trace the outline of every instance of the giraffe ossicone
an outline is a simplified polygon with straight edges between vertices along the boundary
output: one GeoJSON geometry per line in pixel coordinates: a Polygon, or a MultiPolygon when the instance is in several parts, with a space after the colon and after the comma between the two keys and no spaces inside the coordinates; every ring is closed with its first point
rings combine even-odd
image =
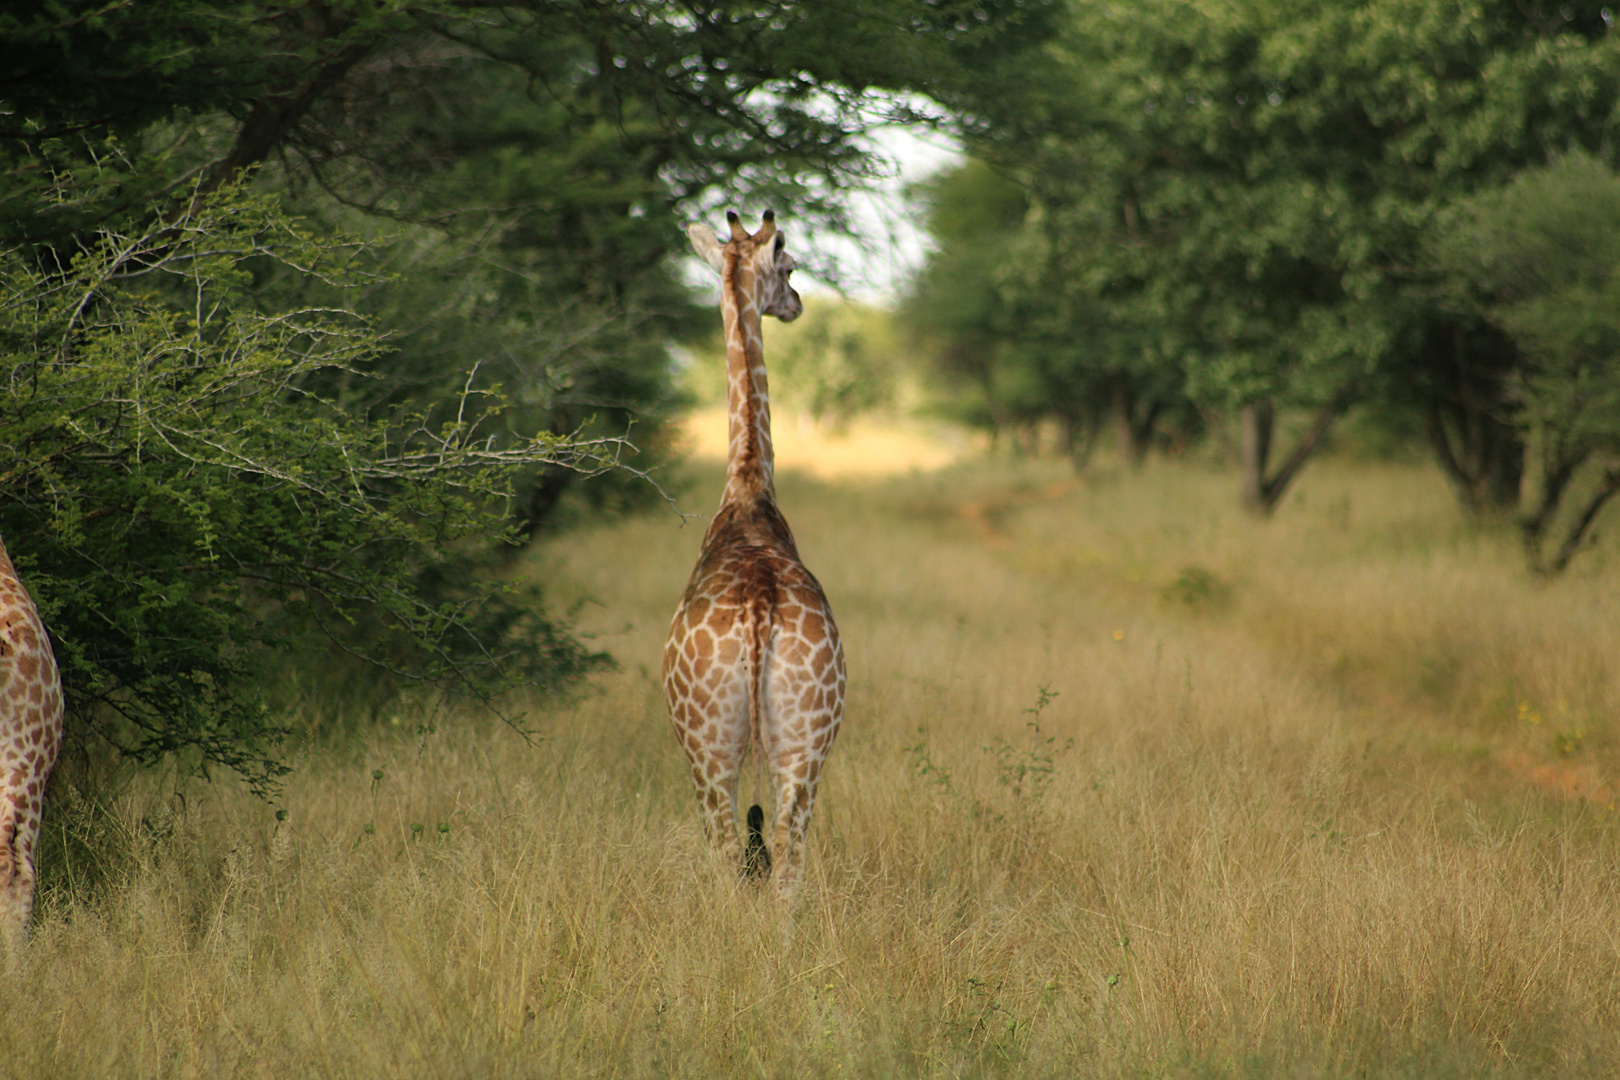
{"type": "Polygon", "coordinates": [[[38,834],[46,785],[61,745],[63,702],[59,674],[51,645],[32,598],[22,584],[5,549],[0,542],[0,947],[18,948],[25,940],[35,892],[34,844],[38,834]]]}
{"type": "Polygon", "coordinates": [[[727,212],[731,238],[725,241],[701,223],[687,229],[694,250],[720,274],[729,408],[728,468],[720,506],[706,532],[696,567],[675,614],[664,653],[663,681],[672,721],[692,769],[710,845],[741,873],[768,867],[776,896],[790,901],[803,877],[805,836],[823,766],[842,720],[846,689],[844,659],[837,627],[822,587],[800,559],[792,533],[776,502],[768,390],[761,329],[762,314],[790,322],[802,312],[802,302],[789,281],[795,263],[769,210],[758,230],[749,234],[735,213],[727,212]],[[763,816],[769,828],[766,850],[743,854],[737,823],[737,789],[745,758],[752,748],[763,757],[771,780],[771,807],[763,816]]]}

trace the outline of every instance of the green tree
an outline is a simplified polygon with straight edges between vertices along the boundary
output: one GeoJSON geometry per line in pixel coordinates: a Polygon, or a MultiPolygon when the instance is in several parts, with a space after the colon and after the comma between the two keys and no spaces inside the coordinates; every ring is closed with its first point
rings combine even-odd
{"type": "Polygon", "coordinates": [[[1121,461],[1137,465],[1170,418],[1186,419],[1184,382],[1178,358],[1156,351],[1156,341],[1134,322],[1138,313],[1099,290],[1089,271],[1094,263],[1079,235],[1049,229],[1040,204],[1032,205],[1027,189],[983,162],[971,161],[929,184],[921,193],[937,247],[904,305],[905,318],[947,380],[968,391],[956,407],[961,416],[996,430],[1050,419],[1058,422],[1065,448],[1079,467],[1085,463],[1100,432],[1112,421],[1119,440],[1121,461]]]}
{"type": "MultiPolygon", "coordinates": [[[[0,121],[0,239],[56,240],[122,214],[145,215],[166,199],[195,199],[262,161],[299,167],[351,200],[386,214],[421,175],[459,167],[465,149],[522,152],[538,129],[568,127],[571,140],[561,155],[597,164],[585,173],[563,161],[531,182],[540,188],[550,174],[628,209],[641,197],[647,214],[726,186],[734,193],[782,196],[799,216],[842,217],[841,191],[868,174],[872,164],[857,137],[876,121],[920,115],[885,91],[946,97],[960,84],[986,85],[1001,58],[1047,29],[1050,0],[862,0],[836,7],[804,0],[760,4],[674,0],[609,5],[580,0],[465,0],[443,5],[411,0],[176,0],[163,4],[108,4],[100,0],[25,0],[0,14],[0,67],[8,72],[0,121]],[[94,177],[65,200],[46,198],[88,165],[94,177]],[[603,170],[600,154],[607,151],[634,168],[603,170]]],[[[481,211],[510,201],[488,190],[481,211]]]]}
{"type": "MultiPolygon", "coordinates": [[[[393,330],[389,381],[367,387],[422,406],[459,386],[469,354],[483,357],[477,378],[513,386],[516,406],[506,417],[514,432],[622,432],[633,419],[643,448],[663,445],[659,426],[676,405],[666,340],[691,329],[693,315],[672,263],[684,250],[675,222],[718,190],[837,226],[844,220],[842,193],[874,168],[857,137],[875,121],[912,112],[882,91],[930,92],[975,77],[1011,42],[1040,31],[1047,3],[867,0],[851,5],[657,2],[609,5],[576,0],[464,0],[448,5],[406,0],[181,0],[163,5],[51,0],[0,13],[0,66],[13,73],[0,92],[0,239],[52,246],[65,261],[89,229],[177,213],[249,169],[310,219],[369,234],[384,220],[403,240],[378,249],[403,285],[344,299],[393,330]]],[[[539,469],[516,504],[520,538],[534,534],[574,476],[569,470],[539,469]]],[[[641,490],[605,477],[591,490],[618,502],[641,490]]]]}
{"type": "Polygon", "coordinates": [[[284,770],[277,747],[287,722],[268,708],[266,665],[279,650],[314,635],[400,678],[468,694],[488,704],[514,684],[551,685],[600,661],[540,614],[536,596],[466,572],[458,551],[496,538],[517,472],[540,463],[590,472],[613,467],[620,444],[537,437],[517,443],[492,437],[506,403],[492,394],[468,390],[431,415],[396,409],[356,411],[322,389],[365,376],[382,346],[372,325],[342,309],[262,309],[251,286],[256,276],[278,266],[340,286],[355,283],[357,246],[316,239],[259,199],[220,189],[194,212],[140,234],[109,232],[68,266],[40,265],[15,249],[0,256],[0,349],[7,378],[0,392],[0,530],[39,601],[61,664],[73,732],[95,734],[142,761],[187,749],[233,769],[262,791],[284,770]]]}
{"type": "Polygon", "coordinates": [[[1482,314],[1514,342],[1523,358],[1512,383],[1511,414],[1531,450],[1532,482],[1521,524],[1531,566],[1543,572],[1558,573],[1591,541],[1601,512],[1620,490],[1620,174],[1585,154],[1570,154],[1543,168],[1526,171],[1501,190],[1478,194],[1455,207],[1435,245],[1440,263],[1452,275],[1463,311],[1482,314]]]}
{"type": "Polygon", "coordinates": [[[1208,407],[1237,411],[1243,426],[1245,498],[1262,512],[1273,507],[1341,412],[1351,404],[1396,397],[1420,401],[1437,454],[1466,504],[1490,506],[1515,495],[1523,451],[1516,429],[1502,419],[1515,358],[1483,320],[1438,308],[1422,255],[1439,213],[1454,200],[1493,186],[1562,147],[1607,152],[1620,80],[1620,49],[1597,7],[1446,0],[1367,0],[1339,5],[1313,0],[1153,0],[1149,4],[1096,3],[1073,7],[1064,38],[1046,52],[1042,75],[1026,100],[984,104],[975,150],[1020,178],[1041,212],[1042,227],[1089,264],[1085,291],[1125,309],[1153,352],[1184,364],[1191,394],[1208,407]],[[1284,408],[1313,415],[1297,447],[1277,461],[1273,418],[1284,408]]]}
{"type": "Polygon", "coordinates": [[[592,662],[575,641],[487,574],[488,550],[531,535],[570,478],[633,450],[617,436],[636,417],[639,443],[673,403],[666,343],[690,315],[671,257],[683,248],[674,220],[720,190],[838,223],[841,191],[872,168],[858,140],[892,90],[924,90],[959,78],[1026,20],[1023,3],[860,1],[855,5],[479,0],[181,0],[160,4],[26,0],[0,10],[0,250],[8,283],[5,490],[0,522],[62,645],[75,720],[144,759],[186,746],[269,783],[280,721],[252,691],[269,657],[319,633],[386,672],[488,695],[513,680],[559,678],[592,662]],[[340,271],[311,272],[323,249],[306,231],[365,235],[340,271]],[[237,196],[246,181],[304,226],[237,196]],[[516,529],[488,516],[511,507],[516,529]],[[61,306],[77,288],[83,308],[61,306]]]}
{"type": "Polygon", "coordinates": [[[902,319],[948,388],[969,390],[945,406],[960,419],[998,434],[1015,420],[1016,404],[1005,391],[1005,356],[1016,330],[1013,315],[998,284],[998,270],[1009,256],[1011,243],[1028,209],[1023,193],[981,162],[969,162],[934,179],[917,192],[938,250],[929,258],[902,307],[902,319]]]}

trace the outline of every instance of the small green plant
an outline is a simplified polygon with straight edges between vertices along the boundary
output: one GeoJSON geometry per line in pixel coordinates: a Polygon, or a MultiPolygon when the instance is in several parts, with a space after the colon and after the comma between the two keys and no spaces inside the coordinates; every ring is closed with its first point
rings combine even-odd
{"type": "Polygon", "coordinates": [[[927,746],[925,728],[919,726],[916,731],[920,737],[918,743],[904,748],[912,761],[912,771],[918,776],[925,779],[946,791],[952,790],[952,777],[950,771],[933,760],[927,746]]]}
{"type": "Polygon", "coordinates": [[[1223,606],[1230,597],[1230,587],[1211,571],[1195,564],[1182,567],[1175,580],[1160,588],[1160,597],[1164,602],[1197,610],[1210,610],[1223,606]]]}
{"type": "MultiPolygon", "coordinates": [[[[1557,756],[1565,758],[1578,754],[1583,747],[1587,733],[1585,725],[1558,723],[1549,736],[1550,747],[1557,756]]],[[[1516,720],[1536,726],[1542,725],[1547,719],[1542,710],[1528,700],[1520,700],[1517,705],[1516,720]]],[[[1569,709],[1559,701],[1551,711],[1555,721],[1568,718],[1569,709]]]]}
{"type": "Polygon", "coordinates": [[[378,791],[385,774],[383,769],[375,768],[371,773],[371,781],[369,794],[370,798],[372,819],[363,825],[361,835],[356,838],[354,847],[357,848],[366,838],[374,835],[376,831],[375,819],[378,791]]]}
{"type": "Polygon", "coordinates": [[[1017,821],[1019,836],[1031,824],[1046,796],[1055,777],[1057,756],[1073,748],[1072,738],[1059,744],[1056,736],[1049,735],[1041,727],[1041,714],[1059,694],[1045,685],[1038,687],[1036,703],[1022,711],[1031,718],[1026,723],[1028,741],[1016,742],[997,737],[981,749],[995,759],[997,788],[1010,796],[1011,806],[1003,800],[987,799],[957,788],[951,771],[934,760],[924,739],[906,748],[915,774],[961,802],[973,819],[988,822],[998,827],[1017,821]]]}
{"type": "Polygon", "coordinates": [[[1036,703],[1023,711],[1032,718],[1025,723],[1030,736],[1027,745],[1020,746],[999,737],[994,738],[984,750],[996,758],[998,785],[1009,791],[1019,803],[1038,804],[1043,800],[1054,778],[1057,756],[1073,748],[1073,739],[1068,739],[1059,747],[1056,736],[1047,735],[1040,726],[1041,714],[1059,694],[1043,684],[1038,689],[1036,703]]]}
{"type": "Polygon", "coordinates": [[[965,981],[966,1006],[960,1027],[963,1042],[976,1045],[979,1051],[1003,1060],[1013,1058],[1017,1048],[1016,1041],[1019,1033],[1027,1028],[1027,1023],[1008,1007],[1003,997],[1003,982],[992,983],[976,975],[971,975],[965,981]]]}
{"type": "Polygon", "coordinates": [[[1580,752],[1584,743],[1586,732],[1583,727],[1573,729],[1561,729],[1555,732],[1552,738],[1552,748],[1559,757],[1570,757],[1580,752]]]}
{"type": "Polygon", "coordinates": [[[1313,827],[1310,835],[1311,839],[1319,839],[1327,846],[1337,846],[1345,844],[1347,839],[1341,831],[1335,828],[1335,818],[1329,817],[1313,827]]]}

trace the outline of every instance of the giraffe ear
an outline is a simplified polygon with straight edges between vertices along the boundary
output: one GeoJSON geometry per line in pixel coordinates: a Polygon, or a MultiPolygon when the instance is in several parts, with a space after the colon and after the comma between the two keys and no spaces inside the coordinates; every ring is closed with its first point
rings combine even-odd
{"type": "Polygon", "coordinates": [[[717,273],[723,272],[722,246],[713,230],[702,224],[691,224],[686,231],[695,252],[713,267],[717,273]]]}

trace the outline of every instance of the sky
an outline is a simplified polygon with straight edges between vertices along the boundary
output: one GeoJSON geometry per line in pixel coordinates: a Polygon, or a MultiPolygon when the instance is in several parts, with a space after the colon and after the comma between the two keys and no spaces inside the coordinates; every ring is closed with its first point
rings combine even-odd
{"type": "MultiPolygon", "coordinates": [[[[792,281],[803,295],[839,294],[830,281],[836,277],[846,297],[877,306],[892,306],[927,254],[927,238],[904,194],[906,187],[961,161],[963,155],[954,140],[934,130],[899,125],[874,129],[867,138],[875,151],[890,163],[887,177],[852,198],[851,215],[859,227],[859,236],[851,237],[815,230],[783,213],[780,220],[789,238],[789,248],[800,265],[792,281]],[[833,271],[818,275],[817,269],[833,271]]],[[[713,286],[712,272],[694,256],[685,262],[689,282],[700,287],[713,286]]]]}
{"type": "Polygon", "coordinates": [[[860,231],[857,238],[810,231],[802,237],[791,237],[797,260],[806,268],[795,275],[795,284],[805,294],[834,291],[814,273],[817,266],[834,265],[846,294],[856,300],[882,306],[891,305],[927,254],[927,238],[904,194],[906,187],[961,161],[960,145],[942,133],[924,128],[895,126],[878,129],[870,138],[879,154],[893,163],[892,174],[873,188],[856,195],[850,209],[860,231]]]}

